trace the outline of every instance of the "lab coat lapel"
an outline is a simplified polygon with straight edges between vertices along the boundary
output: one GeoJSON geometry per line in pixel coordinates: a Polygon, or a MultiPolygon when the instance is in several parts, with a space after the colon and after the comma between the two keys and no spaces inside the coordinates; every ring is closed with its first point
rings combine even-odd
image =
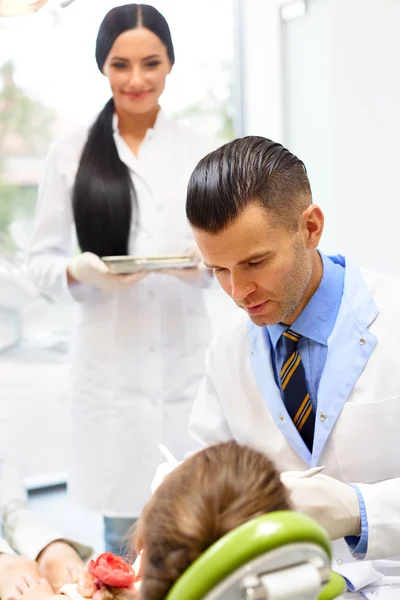
{"type": "Polygon", "coordinates": [[[313,466],[318,464],[318,460],[325,444],[346,401],[372,353],[376,345],[376,337],[368,330],[369,326],[378,315],[379,311],[358,268],[349,263],[346,267],[345,283],[341,304],[334,328],[328,342],[328,355],[320,382],[318,393],[316,418],[312,462],[313,466]]]}

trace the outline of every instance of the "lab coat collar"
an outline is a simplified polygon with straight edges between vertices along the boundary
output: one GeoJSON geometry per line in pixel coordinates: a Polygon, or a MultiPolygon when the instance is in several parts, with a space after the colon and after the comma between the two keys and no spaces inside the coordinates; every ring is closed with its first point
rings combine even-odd
{"type": "Polygon", "coordinates": [[[360,269],[341,255],[338,255],[330,258],[334,261],[338,262],[346,266],[345,282],[344,289],[344,295],[354,316],[364,328],[368,328],[378,315],[379,310],[370,292],[360,269]]]}

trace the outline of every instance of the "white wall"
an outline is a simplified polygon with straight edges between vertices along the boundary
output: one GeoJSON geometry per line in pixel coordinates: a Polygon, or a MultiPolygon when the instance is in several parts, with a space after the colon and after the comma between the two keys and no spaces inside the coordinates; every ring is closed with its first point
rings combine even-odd
{"type": "Polygon", "coordinates": [[[338,205],[337,211],[340,216],[340,244],[344,251],[352,254],[359,263],[363,262],[372,268],[400,273],[398,239],[400,191],[399,180],[400,142],[400,4],[399,0],[336,0],[335,5],[333,36],[334,47],[332,72],[335,106],[333,125],[333,153],[335,157],[335,195],[338,205]]]}
{"type": "Polygon", "coordinates": [[[241,0],[244,95],[244,134],[259,134],[283,142],[307,163],[315,200],[324,209],[327,219],[322,248],[327,251],[344,253],[358,263],[373,269],[400,274],[397,256],[397,226],[400,196],[398,177],[400,153],[400,77],[400,2],[396,0],[308,0],[308,14],[296,21],[281,23],[278,12],[283,0],[241,0]]]}
{"type": "Polygon", "coordinates": [[[280,42],[279,21],[279,12],[276,6],[277,0],[237,0],[238,9],[237,13],[241,58],[241,80],[243,112],[243,135],[260,135],[274,139],[280,138],[282,133],[282,107],[280,79],[281,75],[279,46],[280,42]]]}
{"type": "Polygon", "coordinates": [[[326,220],[325,229],[321,247],[324,251],[336,253],[338,248],[336,237],[337,226],[335,204],[333,193],[333,171],[334,167],[333,144],[333,104],[334,98],[331,73],[332,55],[332,5],[336,0],[313,0],[307,4],[307,16],[281,23],[280,30],[283,113],[282,117],[283,133],[281,141],[305,162],[312,187],[314,202],[320,205],[324,212],[326,220]]]}

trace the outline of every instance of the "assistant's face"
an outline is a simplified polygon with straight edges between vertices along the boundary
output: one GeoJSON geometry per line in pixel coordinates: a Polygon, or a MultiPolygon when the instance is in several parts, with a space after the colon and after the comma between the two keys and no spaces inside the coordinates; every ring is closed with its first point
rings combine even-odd
{"type": "Polygon", "coordinates": [[[312,256],[311,251],[315,246],[310,240],[306,223],[302,224],[297,232],[292,232],[282,225],[278,225],[265,210],[256,203],[251,203],[239,216],[236,220],[220,233],[214,234],[195,229],[194,235],[206,265],[213,270],[223,290],[234,300],[236,304],[247,312],[254,323],[259,326],[270,325],[287,321],[301,304],[312,275],[312,256]]]}
{"type": "Polygon", "coordinates": [[[121,111],[131,114],[146,113],[157,107],[159,98],[164,90],[167,76],[171,71],[172,66],[167,54],[167,49],[158,36],[148,29],[143,27],[139,27],[125,32],[117,37],[108,55],[103,68],[103,72],[109,80],[117,112],[121,111]]]}

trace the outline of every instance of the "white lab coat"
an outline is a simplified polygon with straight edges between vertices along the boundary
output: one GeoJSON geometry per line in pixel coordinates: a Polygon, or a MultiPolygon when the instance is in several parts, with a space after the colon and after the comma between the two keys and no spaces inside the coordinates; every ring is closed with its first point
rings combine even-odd
{"type": "MultiPolygon", "coordinates": [[[[35,228],[30,253],[29,270],[38,287],[55,297],[78,300],[78,322],[71,346],[71,368],[72,454],[69,472],[69,488],[72,495],[82,506],[112,517],[137,517],[149,495],[152,477],[161,457],[158,446],[162,442],[180,457],[191,447],[186,433],[190,410],[203,373],[205,352],[211,333],[201,286],[187,284],[172,276],[152,274],[135,286],[108,294],[86,285],[67,286],[66,267],[71,253],[74,228],[71,193],[81,151],[87,132],[71,136],[56,144],[50,152],[39,194],[35,228]]],[[[184,252],[195,244],[185,216],[186,189],[189,177],[199,159],[216,147],[216,143],[171,121],[160,111],[154,128],[147,131],[137,159],[119,135],[117,121],[114,117],[114,137],[121,160],[129,167],[139,204],[140,228],[136,236],[132,225],[129,247],[130,254],[142,255],[184,252]]]]}
{"type": "Polygon", "coordinates": [[[400,558],[400,336],[399,312],[400,308],[400,283],[383,276],[362,271],[347,263],[343,297],[335,325],[328,342],[328,355],[319,387],[313,458],[307,460],[307,450],[298,433],[295,443],[289,444],[287,438],[293,437],[293,424],[282,402],[279,389],[275,383],[268,339],[260,328],[254,326],[244,311],[238,310],[215,338],[207,354],[205,376],[193,407],[189,431],[200,447],[230,439],[258,448],[272,458],[280,471],[303,470],[312,465],[326,465],[324,473],[345,482],[358,484],[365,500],[369,530],[368,552],[365,560],[355,562],[343,539],[334,543],[335,560],[334,568],[348,577],[369,598],[393,599],[400,598],[400,561],[378,560],[400,558]],[[257,353],[261,368],[254,370],[253,360],[257,353]]]}

